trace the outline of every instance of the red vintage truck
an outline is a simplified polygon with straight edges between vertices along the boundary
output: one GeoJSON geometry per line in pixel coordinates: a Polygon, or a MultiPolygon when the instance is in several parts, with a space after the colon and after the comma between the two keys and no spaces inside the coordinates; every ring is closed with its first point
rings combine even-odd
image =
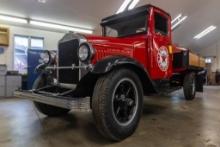
{"type": "Polygon", "coordinates": [[[59,41],[58,55],[55,57],[48,52],[48,58],[44,58],[44,63],[38,66],[36,70],[40,75],[36,81],[31,91],[18,91],[14,93],[18,97],[32,99],[37,109],[48,116],[61,116],[67,114],[70,110],[81,111],[85,111],[92,110],[95,122],[100,133],[107,138],[116,141],[122,140],[133,134],[137,127],[142,113],[144,95],[146,95],[171,92],[183,88],[186,100],[193,100],[197,91],[203,92],[204,68],[204,59],[192,53],[187,49],[181,48],[174,45],[172,41],[171,16],[161,9],[151,5],[146,5],[141,7],[102,19],[101,24],[103,32],[103,36],[98,36],[78,34],[71,32],[67,34],[59,41]]]}

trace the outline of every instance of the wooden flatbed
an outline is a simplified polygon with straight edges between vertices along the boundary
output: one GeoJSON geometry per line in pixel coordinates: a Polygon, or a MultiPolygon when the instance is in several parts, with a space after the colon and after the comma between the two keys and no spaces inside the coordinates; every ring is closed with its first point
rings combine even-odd
{"type": "Polygon", "coordinates": [[[174,72],[185,71],[186,69],[190,69],[199,70],[204,69],[206,65],[205,63],[205,59],[199,55],[194,53],[191,51],[187,49],[183,48],[176,47],[174,51],[174,58],[173,62],[174,72]]]}
{"type": "Polygon", "coordinates": [[[205,68],[206,64],[205,63],[205,59],[202,57],[194,53],[190,52],[189,53],[189,66],[190,66],[196,67],[205,68]]]}

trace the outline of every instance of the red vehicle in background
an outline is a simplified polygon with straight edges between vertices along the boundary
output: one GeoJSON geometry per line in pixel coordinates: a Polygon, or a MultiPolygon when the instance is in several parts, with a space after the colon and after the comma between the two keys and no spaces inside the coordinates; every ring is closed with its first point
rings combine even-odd
{"type": "Polygon", "coordinates": [[[101,25],[103,29],[103,36],[83,35],[82,34],[68,33],[60,40],[57,59],[48,54],[48,59],[45,59],[45,63],[38,66],[37,71],[41,73],[35,83],[32,91],[25,91],[15,92],[18,97],[32,99],[39,111],[49,116],[60,116],[65,114],[72,110],[84,110],[82,111],[92,110],[96,123],[98,129],[103,136],[115,141],[119,141],[124,139],[133,134],[139,122],[142,112],[144,95],[146,95],[169,92],[183,88],[186,100],[194,100],[196,91],[203,92],[204,68],[204,59],[192,53],[187,49],[180,48],[173,45],[172,41],[171,18],[169,14],[162,10],[152,5],[147,5],[102,19],[101,25]]]}

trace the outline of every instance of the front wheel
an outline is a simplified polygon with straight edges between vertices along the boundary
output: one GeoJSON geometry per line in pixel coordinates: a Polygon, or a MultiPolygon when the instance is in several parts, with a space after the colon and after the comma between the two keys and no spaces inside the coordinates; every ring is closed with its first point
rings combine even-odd
{"type": "Polygon", "coordinates": [[[119,69],[112,72],[100,78],[97,82],[94,91],[92,99],[92,108],[97,127],[101,134],[107,138],[115,141],[119,141],[124,139],[133,134],[136,129],[140,119],[142,113],[143,101],[143,91],[141,83],[139,79],[136,74],[132,71],[127,69],[119,69]]]}
{"type": "MultiPolygon", "coordinates": [[[[54,117],[58,116],[62,116],[68,113],[71,110],[66,109],[53,106],[45,104],[38,102],[34,102],[34,104],[38,111],[39,111],[44,114],[48,116],[54,117]]],[[[36,79],[35,83],[34,81],[33,89],[38,89],[43,87],[47,85],[47,81],[45,76],[41,75],[36,79]]]]}
{"type": "Polygon", "coordinates": [[[196,92],[196,82],[195,73],[189,73],[187,74],[186,74],[184,79],[183,88],[186,101],[187,100],[193,100],[195,98],[196,92]]]}

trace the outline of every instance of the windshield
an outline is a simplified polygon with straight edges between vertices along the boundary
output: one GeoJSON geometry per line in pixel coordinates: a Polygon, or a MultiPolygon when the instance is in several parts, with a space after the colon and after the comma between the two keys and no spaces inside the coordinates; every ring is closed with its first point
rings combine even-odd
{"type": "Polygon", "coordinates": [[[126,18],[122,20],[116,22],[118,23],[112,23],[114,24],[104,26],[104,34],[105,36],[114,37],[124,37],[130,35],[138,34],[139,33],[143,33],[147,31],[147,17],[146,12],[145,14],[137,15],[127,18],[126,18]]]}

